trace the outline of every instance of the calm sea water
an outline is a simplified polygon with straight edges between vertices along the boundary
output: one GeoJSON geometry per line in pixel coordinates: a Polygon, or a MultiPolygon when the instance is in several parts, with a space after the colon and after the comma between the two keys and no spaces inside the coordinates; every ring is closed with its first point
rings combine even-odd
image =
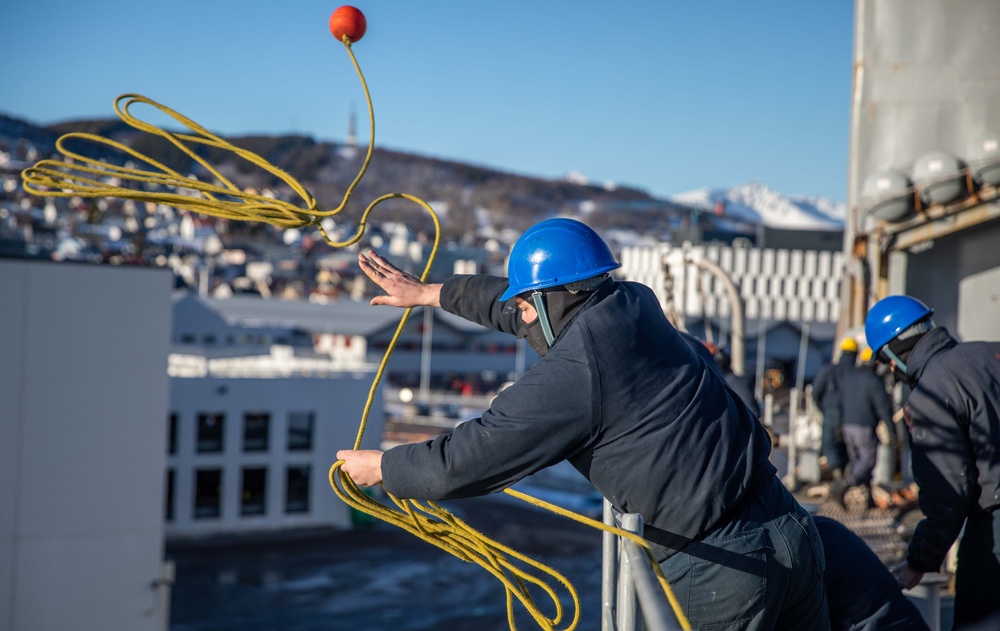
{"type": "MultiPolygon", "coordinates": [[[[168,545],[167,554],[176,564],[170,627],[173,631],[293,631],[355,629],[384,630],[508,630],[503,584],[477,564],[465,562],[394,527],[381,523],[364,530],[308,533],[279,537],[217,540],[168,545]]],[[[513,504],[507,499],[479,498],[446,504],[450,510],[484,533],[558,570],[574,584],[580,596],[582,617],[579,629],[600,629],[600,588],[601,532],[542,511],[513,504]]],[[[522,607],[516,604],[518,629],[538,628],[522,607]]],[[[571,598],[565,593],[560,597],[570,617],[571,598]]]]}

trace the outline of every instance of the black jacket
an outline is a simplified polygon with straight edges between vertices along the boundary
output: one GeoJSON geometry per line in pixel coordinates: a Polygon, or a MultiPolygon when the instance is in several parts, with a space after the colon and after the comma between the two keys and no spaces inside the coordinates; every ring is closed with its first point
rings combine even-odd
{"type": "MultiPolygon", "coordinates": [[[[482,417],[461,424],[451,433],[423,443],[399,446],[387,451],[381,460],[385,490],[400,498],[436,500],[480,495],[504,489],[527,475],[567,459],[619,510],[643,514],[646,538],[653,542],[659,561],[717,528],[776,473],[769,460],[770,442],[762,426],[742,405],[735,402],[719,375],[705,366],[664,316],[657,298],[650,288],[632,282],[612,282],[597,290],[558,334],[551,349],[514,384],[500,393],[482,417]]],[[[440,302],[446,310],[476,322],[515,334],[521,312],[497,300],[507,284],[507,279],[481,276],[456,276],[444,283],[440,302]]]]}
{"type": "Polygon", "coordinates": [[[854,371],[857,357],[857,352],[844,351],[837,363],[826,364],[820,368],[813,381],[813,400],[822,411],[831,408],[841,409],[842,382],[848,375],[854,371]]]}
{"type": "Polygon", "coordinates": [[[760,406],[749,378],[738,376],[730,370],[724,374],[724,379],[731,391],[737,395],[739,399],[743,402],[754,415],[759,418],[761,413],[760,406]]]}
{"type": "Polygon", "coordinates": [[[872,366],[865,365],[855,368],[841,378],[841,389],[844,394],[841,400],[843,424],[861,425],[874,430],[880,419],[891,424],[893,412],[891,396],[886,389],[884,381],[876,375],[872,366]]]}
{"type": "Polygon", "coordinates": [[[908,373],[915,384],[906,404],[904,417],[909,428],[914,476],[920,487],[919,505],[926,518],[918,524],[909,546],[908,562],[916,571],[937,572],[949,548],[959,533],[965,517],[1000,508],[1000,342],[972,342],[959,344],[944,328],[936,328],[927,333],[914,347],[908,363],[908,373]]]}

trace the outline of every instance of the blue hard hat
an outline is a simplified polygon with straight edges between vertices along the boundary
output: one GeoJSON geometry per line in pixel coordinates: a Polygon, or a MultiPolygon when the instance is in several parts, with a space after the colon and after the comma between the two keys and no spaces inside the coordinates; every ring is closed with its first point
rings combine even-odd
{"type": "Polygon", "coordinates": [[[868,344],[874,353],[878,353],[886,344],[912,325],[930,317],[935,312],[921,301],[906,295],[893,295],[882,299],[871,308],[866,316],[865,331],[868,344]]]}
{"type": "Polygon", "coordinates": [[[542,221],[525,231],[513,246],[508,260],[508,276],[509,286],[499,300],[504,301],[524,292],[543,289],[575,282],[594,277],[621,267],[606,242],[592,229],[581,222],[566,218],[555,218],[542,221]]]}

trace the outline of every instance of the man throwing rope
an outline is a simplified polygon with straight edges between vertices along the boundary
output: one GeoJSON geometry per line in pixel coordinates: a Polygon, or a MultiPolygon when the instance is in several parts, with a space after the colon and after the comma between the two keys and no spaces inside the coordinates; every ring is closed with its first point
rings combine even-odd
{"type": "Polygon", "coordinates": [[[398,446],[385,452],[341,450],[342,469],[360,486],[381,485],[398,498],[422,500],[453,499],[495,493],[546,467],[567,459],[621,512],[640,513],[644,519],[644,534],[693,627],[722,629],[829,629],[822,543],[811,519],[780,482],[769,459],[770,439],[759,421],[694,352],[667,320],[653,291],[641,284],[613,280],[609,274],[620,266],[599,234],[578,221],[561,218],[542,221],[525,232],[510,251],[508,278],[458,275],[440,284],[424,284],[371,251],[358,257],[361,269],[388,294],[371,299],[373,305],[441,307],[468,320],[525,338],[543,358],[511,386],[500,393],[481,417],[459,425],[452,433],[421,443],[398,446]]]}

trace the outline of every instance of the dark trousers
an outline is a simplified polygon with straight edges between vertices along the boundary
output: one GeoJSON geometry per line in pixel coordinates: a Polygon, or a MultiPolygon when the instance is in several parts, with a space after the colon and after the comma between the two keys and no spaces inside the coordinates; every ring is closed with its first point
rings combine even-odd
{"type": "Polygon", "coordinates": [[[866,426],[846,423],[842,427],[842,432],[848,455],[847,471],[845,471],[845,479],[849,485],[853,486],[870,483],[876,463],[878,440],[875,428],[866,426]]]}
{"type": "Polygon", "coordinates": [[[843,470],[847,460],[846,450],[843,441],[841,429],[841,414],[839,406],[829,406],[822,409],[823,416],[821,446],[821,455],[826,458],[829,470],[839,469],[843,470]]]}
{"type": "Polygon", "coordinates": [[[968,518],[959,546],[956,576],[954,616],[956,631],[964,629],[1000,629],[1000,510],[968,518]]]}
{"type": "Polygon", "coordinates": [[[720,631],[810,630],[828,631],[830,627],[825,587],[822,577],[825,561],[821,540],[812,520],[776,477],[726,524],[700,541],[694,542],[660,564],[693,628],[720,631]]]}

